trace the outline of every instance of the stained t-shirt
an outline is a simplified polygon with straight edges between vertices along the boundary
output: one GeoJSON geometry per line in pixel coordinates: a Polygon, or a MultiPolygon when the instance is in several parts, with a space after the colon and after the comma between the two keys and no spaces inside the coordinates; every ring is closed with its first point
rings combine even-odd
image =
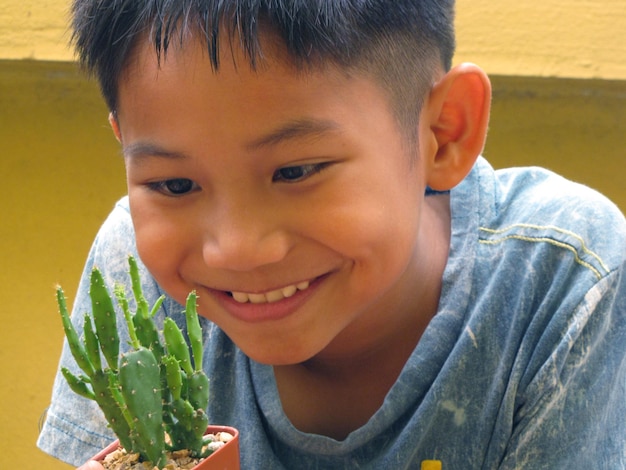
{"type": "MultiPolygon", "coordinates": [[[[444,470],[473,469],[626,469],[626,222],[617,208],[596,192],[536,167],[495,171],[481,157],[467,178],[450,193],[452,236],[438,312],[431,321],[380,408],[366,424],[339,441],[323,436],[304,433],[294,428],[282,410],[272,367],[256,363],[245,356],[217,326],[203,319],[206,348],[204,367],[211,380],[211,400],[208,411],[212,423],[232,425],[240,429],[242,469],[416,469],[424,460],[440,460],[444,470]]],[[[77,466],[113,439],[96,405],[72,393],[58,373],[47,418],[38,442],[41,449],[77,466]]],[[[89,310],[88,275],[94,265],[101,269],[110,285],[127,279],[127,255],[137,256],[127,197],[119,201],[97,236],[87,262],[74,307],[76,320],[89,310]]],[[[168,315],[183,326],[182,307],[168,296],[157,316],[159,323],[168,315]]],[[[152,304],[163,292],[141,265],[146,296],[152,304]]],[[[65,344],[60,364],[78,370],[65,344]]],[[[128,337],[120,315],[122,346],[128,337]]],[[[359,400],[359,391],[354,389],[354,400],[359,400]]]]}

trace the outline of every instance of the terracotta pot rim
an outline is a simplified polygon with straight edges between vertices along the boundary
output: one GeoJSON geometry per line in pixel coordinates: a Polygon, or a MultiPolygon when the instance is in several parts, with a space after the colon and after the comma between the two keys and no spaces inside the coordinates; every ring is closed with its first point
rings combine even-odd
{"type": "MultiPolygon", "coordinates": [[[[214,458],[214,456],[221,455],[224,451],[228,452],[228,448],[234,446],[236,447],[237,455],[238,457],[239,447],[238,441],[239,437],[239,432],[236,428],[224,425],[209,425],[206,430],[205,434],[213,434],[221,432],[226,432],[232,435],[233,439],[221,447],[216,450],[211,454],[205,460],[214,458]]],[[[89,460],[101,461],[109,454],[120,447],[121,447],[118,439],[116,439],[95,455],[89,460]]],[[[197,465],[202,465],[202,461],[201,463],[197,465]]]]}

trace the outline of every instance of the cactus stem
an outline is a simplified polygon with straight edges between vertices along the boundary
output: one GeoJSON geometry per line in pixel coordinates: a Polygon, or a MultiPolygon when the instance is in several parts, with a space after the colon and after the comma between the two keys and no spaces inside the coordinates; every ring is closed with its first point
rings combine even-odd
{"type": "Polygon", "coordinates": [[[194,366],[194,371],[202,371],[203,355],[202,332],[199,322],[197,311],[197,296],[195,291],[192,291],[187,297],[185,313],[188,333],[192,350],[194,366]]]}
{"type": "Polygon", "coordinates": [[[114,287],[114,292],[119,304],[122,309],[127,326],[131,343],[134,349],[138,349],[140,347],[140,343],[137,336],[136,331],[134,324],[132,320],[132,315],[129,308],[129,304],[122,286],[118,284],[114,287]]]}
{"type": "Polygon", "coordinates": [[[137,305],[137,312],[136,314],[145,319],[149,317],[149,309],[148,304],[142,292],[138,266],[136,261],[131,255],[128,259],[129,267],[129,273],[131,278],[131,282],[133,293],[135,297],[137,305]]]}
{"type": "Polygon", "coordinates": [[[72,354],[80,368],[89,376],[93,375],[95,371],[93,365],[90,360],[88,355],[82,345],[75,329],[70,319],[69,313],[67,309],[65,297],[62,289],[59,287],[57,290],[57,301],[61,315],[66,337],[72,354]]]}
{"type": "Polygon", "coordinates": [[[150,317],[154,317],[163,303],[165,299],[165,295],[161,295],[157,300],[153,306],[149,314],[150,317]]]}

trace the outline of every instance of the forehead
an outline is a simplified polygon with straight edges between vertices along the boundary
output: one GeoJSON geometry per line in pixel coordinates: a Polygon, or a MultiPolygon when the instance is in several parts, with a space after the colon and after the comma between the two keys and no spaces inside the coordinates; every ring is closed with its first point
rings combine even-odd
{"type": "Polygon", "coordinates": [[[196,37],[189,37],[182,41],[173,41],[167,51],[159,56],[153,44],[146,36],[139,40],[121,75],[118,90],[118,114],[123,114],[145,107],[154,106],[155,102],[175,108],[187,105],[192,108],[201,104],[214,107],[213,112],[227,112],[219,105],[230,106],[233,111],[241,108],[259,106],[269,112],[277,105],[287,108],[290,103],[312,107],[340,105],[347,100],[354,99],[359,100],[364,95],[376,95],[378,99],[367,103],[369,107],[378,104],[387,105],[383,90],[377,86],[376,82],[363,74],[329,65],[322,68],[298,68],[290,61],[284,47],[270,37],[263,42],[263,57],[253,67],[247,54],[233,41],[221,40],[219,69],[213,66],[204,43],[196,37]]]}

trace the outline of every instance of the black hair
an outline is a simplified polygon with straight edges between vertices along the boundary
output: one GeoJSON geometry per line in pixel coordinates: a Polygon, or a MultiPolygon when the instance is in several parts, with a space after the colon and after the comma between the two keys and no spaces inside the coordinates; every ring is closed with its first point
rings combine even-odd
{"type": "Polygon", "coordinates": [[[74,0],[72,7],[72,41],[76,48],[80,63],[98,79],[105,100],[111,112],[116,110],[118,82],[138,37],[149,34],[159,58],[166,53],[171,40],[182,40],[190,34],[200,35],[205,42],[213,68],[217,70],[220,64],[219,41],[225,39],[238,42],[246,53],[253,69],[263,57],[260,33],[267,30],[282,40],[292,62],[298,68],[334,66],[367,73],[382,86],[389,95],[392,108],[401,125],[413,134],[424,97],[434,82],[438,70],[450,68],[455,45],[454,32],[454,0],[74,0]]]}

